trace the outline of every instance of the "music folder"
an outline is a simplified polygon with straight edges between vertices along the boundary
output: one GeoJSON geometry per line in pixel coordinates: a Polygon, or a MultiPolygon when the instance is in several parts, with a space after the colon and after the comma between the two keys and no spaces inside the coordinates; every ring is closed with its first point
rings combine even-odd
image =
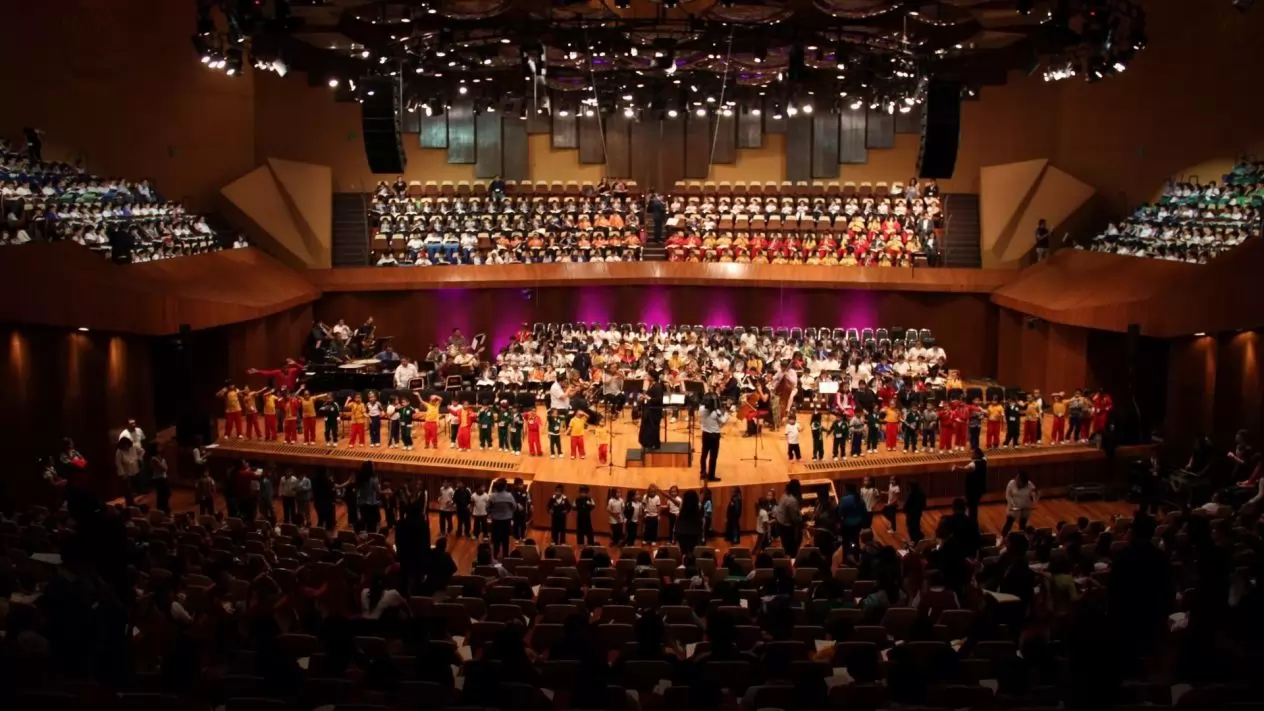
{"type": "Polygon", "coordinates": [[[818,383],[818,391],[820,394],[827,395],[837,394],[840,389],[840,384],[836,381],[823,381],[818,383]]]}

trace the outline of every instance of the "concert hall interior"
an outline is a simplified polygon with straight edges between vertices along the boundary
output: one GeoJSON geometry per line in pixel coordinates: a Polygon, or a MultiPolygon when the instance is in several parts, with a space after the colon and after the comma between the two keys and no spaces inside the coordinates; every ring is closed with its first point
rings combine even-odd
{"type": "MultiPolygon", "coordinates": [[[[0,96],[0,387],[8,474],[0,479],[1,583],[0,628],[50,636],[46,674],[8,686],[22,649],[0,636],[0,704],[22,709],[152,691],[152,703],[257,708],[416,708],[428,676],[375,686],[362,640],[354,671],[299,674],[291,687],[251,680],[248,693],[207,691],[223,678],[266,676],[233,655],[281,649],[253,628],[272,610],[286,638],[314,634],[305,665],[342,634],[386,641],[395,659],[415,641],[382,620],[457,612],[449,629],[464,679],[520,626],[530,652],[531,707],[633,708],[618,695],[583,705],[539,642],[570,618],[545,608],[574,603],[579,617],[639,638],[660,611],[672,635],[675,693],[624,673],[624,663],[660,661],[607,645],[617,661],[590,673],[655,708],[992,708],[1176,706],[1176,686],[1216,709],[1260,697],[1241,659],[1258,658],[1260,603],[1264,333],[1264,98],[1249,78],[1264,61],[1264,13],[1245,0],[559,0],[167,0],[65,0],[0,7],[0,96]],[[39,597],[60,585],[50,566],[85,574],[84,552],[109,585],[124,579],[133,654],[97,675],[93,692],[56,686],[88,675],[39,597]],[[942,646],[963,662],[982,662],[981,644],[1021,661],[1039,690],[1011,688],[992,665],[901,691],[904,642],[942,646]],[[1110,697],[1083,698],[1066,683],[1095,621],[1116,624],[1110,697]],[[765,668],[716,687],[698,670],[714,661],[740,596],[739,629],[758,624],[762,641],[731,663],[765,668]],[[876,644],[881,670],[835,682],[844,644],[876,644]],[[168,680],[176,638],[199,652],[190,680],[168,680]],[[1156,621],[1119,613],[1119,598],[1157,591],[1156,621]],[[680,630],[667,599],[684,587],[697,629],[680,630]],[[1013,651],[1035,637],[1048,642],[1049,669],[1013,651]],[[983,624],[956,634],[945,598],[983,624]],[[813,690],[790,702],[778,688],[806,674],[813,690]],[[486,525],[489,540],[452,525],[453,516],[486,525]],[[777,628],[780,603],[794,610],[793,633],[777,628]],[[338,701],[317,688],[337,676],[338,701]],[[493,616],[510,599],[522,615],[493,616]]],[[[508,702],[442,682],[443,706],[502,707],[508,702]]],[[[512,693],[510,678],[475,686],[512,693]]]]}

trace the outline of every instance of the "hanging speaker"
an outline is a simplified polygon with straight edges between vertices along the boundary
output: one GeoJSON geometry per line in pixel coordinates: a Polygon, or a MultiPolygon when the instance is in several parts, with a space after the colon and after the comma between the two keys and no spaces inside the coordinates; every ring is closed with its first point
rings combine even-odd
{"type": "Polygon", "coordinates": [[[363,141],[368,162],[372,173],[384,173],[403,174],[406,166],[406,156],[402,141],[400,117],[400,88],[398,80],[388,77],[367,77],[362,80],[361,108],[363,141]]]}
{"type": "Polygon", "coordinates": [[[959,144],[961,99],[962,86],[958,81],[932,80],[927,88],[926,100],[922,117],[922,127],[918,163],[918,174],[921,178],[944,179],[951,178],[954,173],[959,144]]]}

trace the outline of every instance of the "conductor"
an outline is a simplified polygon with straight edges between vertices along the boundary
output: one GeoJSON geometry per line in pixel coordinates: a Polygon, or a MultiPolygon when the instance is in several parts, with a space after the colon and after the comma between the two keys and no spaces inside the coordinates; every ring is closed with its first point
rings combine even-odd
{"type": "Polygon", "coordinates": [[[655,192],[651,192],[647,207],[651,221],[652,229],[652,238],[655,243],[660,243],[664,242],[664,225],[666,218],[666,205],[661,196],[655,192]]]}
{"type": "Polygon", "coordinates": [[[639,432],[638,440],[644,450],[650,451],[659,449],[661,445],[661,431],[663,403],[665,390],[656,371],[649,371],[645,383],[645,398],[639,432]]]}

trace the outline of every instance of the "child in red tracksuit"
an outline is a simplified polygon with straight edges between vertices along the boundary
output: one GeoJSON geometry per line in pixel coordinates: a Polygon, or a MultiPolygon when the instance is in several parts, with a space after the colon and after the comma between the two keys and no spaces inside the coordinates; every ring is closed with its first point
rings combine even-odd
{"type": "Polygon", "coordinates": [[[284,422],[284,441],[288,444],[297,443],[299,419],[301,410],[301,401],[296,397],[292,396],[285,398],[283,408],[285,417],[284,422]]]}
{"type": "Polygon", "coordinates": [[[529,410],[522,415],[526,426],[528,450],[529,456],[543,456],[542,446],[540,436],[540,427],[541,423],[538,414],[531,410],[529,410]]]}
{"type": "Polygon", "coordinates": [[[955,428],[953,420],[953,413],[948,403],[942,403],[938,412],[940,436],[940,448],[944,451],[949,451],[953,449],[955,436],[955,428]]]}
{"type": "Polygon", "coordinates": [[[963,402],[958,402],[953,410],[953,438],[956,451],[964,451],[968,442],[968,423],[970,415],[969,410],[969,405],[963,402]]]}

